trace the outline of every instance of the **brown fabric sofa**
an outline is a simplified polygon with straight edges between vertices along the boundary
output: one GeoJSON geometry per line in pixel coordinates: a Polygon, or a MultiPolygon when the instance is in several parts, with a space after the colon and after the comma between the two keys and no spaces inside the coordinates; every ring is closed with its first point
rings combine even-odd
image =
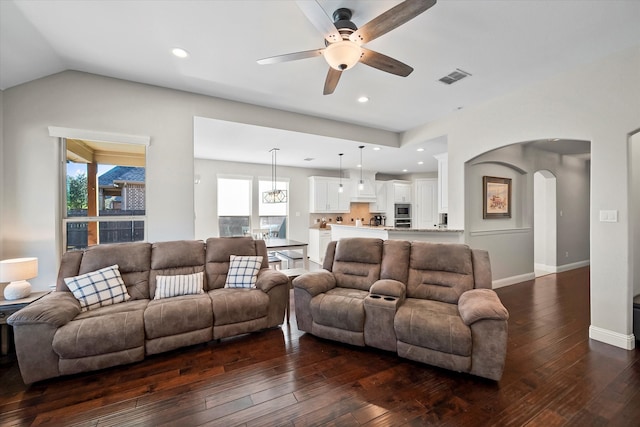
{"type": "Polygon", "coordinates": [[[491,287],[491,272],[489,258],[487,251],[471,249],[465,245],[362,238],[350,238],[329,243],[322,271],[304,274],[293,281],[296,317],[299,329],[320,337],[360,346],[370,346],[395,352],[402,357],[448,369],[498,380],[502,377],[506,353],[508,313],[491,287]]]}
{"type": "Polygon", "coordinates": [[[151,243],[129,243],[93,246],[85,250],[64,253],[60,266],[56,291],[33,303],[9,317],[7,322],[13,326],[18,361],[24,382],[30,383],[48,378],[105,368],[142,360],[146,356],[212,340],[261,330],[282,324],[289,292],[288,279],[283,273],[268,268],[267,250],[264,241],[247,238],[211,238],[206,241],[179,241],[151,243]],[[100,269],[117,263],[131,300],[82,312],[79,303],[67,287],[64,279],[100,269]],[[255,289],[224,288],[231,255],[261,255],[263,259],[255,289]],[[202,294],[186,295],[154,300],[157,276],[185,275],[204,271],[204,290],[202,294]]]}

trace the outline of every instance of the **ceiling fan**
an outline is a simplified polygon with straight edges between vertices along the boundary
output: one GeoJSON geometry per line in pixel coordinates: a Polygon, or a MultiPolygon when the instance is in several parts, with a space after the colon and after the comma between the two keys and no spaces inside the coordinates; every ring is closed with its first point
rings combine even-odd
{"type": "Polygon", "coordinates": [[[383,13],[359,28],[351,21],[352,11],[346,8],[340,8],[333,12],[333,20],[328,16],[316,0],[298,0],[297,4],[309,20],[323,35],[325,39],[325,47],[323,48],[280,55],[258,60],[258,64],[272,64],[315,57],[322,55],[330,66],[325,82],[323,94],[328,95],[334,92],[343,71],[351,68],[359,62],[377,69],[406,78],[413,70],[413,68],[395,59],[363,47],[367,43],[402,25],[433,6],[437,0],[406,0],[383,13]]]}

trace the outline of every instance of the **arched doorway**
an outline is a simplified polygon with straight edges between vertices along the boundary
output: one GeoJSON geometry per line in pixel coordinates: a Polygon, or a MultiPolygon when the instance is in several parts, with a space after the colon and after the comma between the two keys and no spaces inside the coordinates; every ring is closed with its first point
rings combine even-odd
{"type": "Polygon", "coordinates": [[[547,170],[538,170],[534,174],[534,269],[536,277],[552,273],[557,271],[557,225],[556,220],[557,216],[556,197],[556,178],[554,174],[547,170]]]}

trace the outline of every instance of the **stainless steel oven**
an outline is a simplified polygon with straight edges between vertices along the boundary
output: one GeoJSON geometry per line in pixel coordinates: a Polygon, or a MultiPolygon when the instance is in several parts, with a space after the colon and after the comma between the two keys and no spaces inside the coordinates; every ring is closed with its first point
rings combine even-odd
{"type": "Polygon", "coordinates": [[[411,219],[400,219],[396,218],[395,220],[395,224],[394,224],[396,228],[411,228],[411,219]]]}
{"type": "Polygon", "coordinates": [[[410,219],[411,217],[411,205],[409,204],[395,204],[395,215],[394,215],[396,219],[410,219]]]}
{"type": "Polygon", "coordinates": [[[411,204],[394,204],[394,226],[397,228],[411,228],[411,204]]]}

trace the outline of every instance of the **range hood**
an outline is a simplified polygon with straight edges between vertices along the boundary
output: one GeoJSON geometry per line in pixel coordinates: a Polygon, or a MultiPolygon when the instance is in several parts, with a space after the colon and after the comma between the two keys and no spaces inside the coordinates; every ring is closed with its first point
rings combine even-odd
{"type": "Polygon", "coordinates": [[[362,171],[362,189],[360,189],[360,170],[349,170],[351,193],[351,202],[369,203],[376,202],[375,172],[367,171],[362,171]]]}

